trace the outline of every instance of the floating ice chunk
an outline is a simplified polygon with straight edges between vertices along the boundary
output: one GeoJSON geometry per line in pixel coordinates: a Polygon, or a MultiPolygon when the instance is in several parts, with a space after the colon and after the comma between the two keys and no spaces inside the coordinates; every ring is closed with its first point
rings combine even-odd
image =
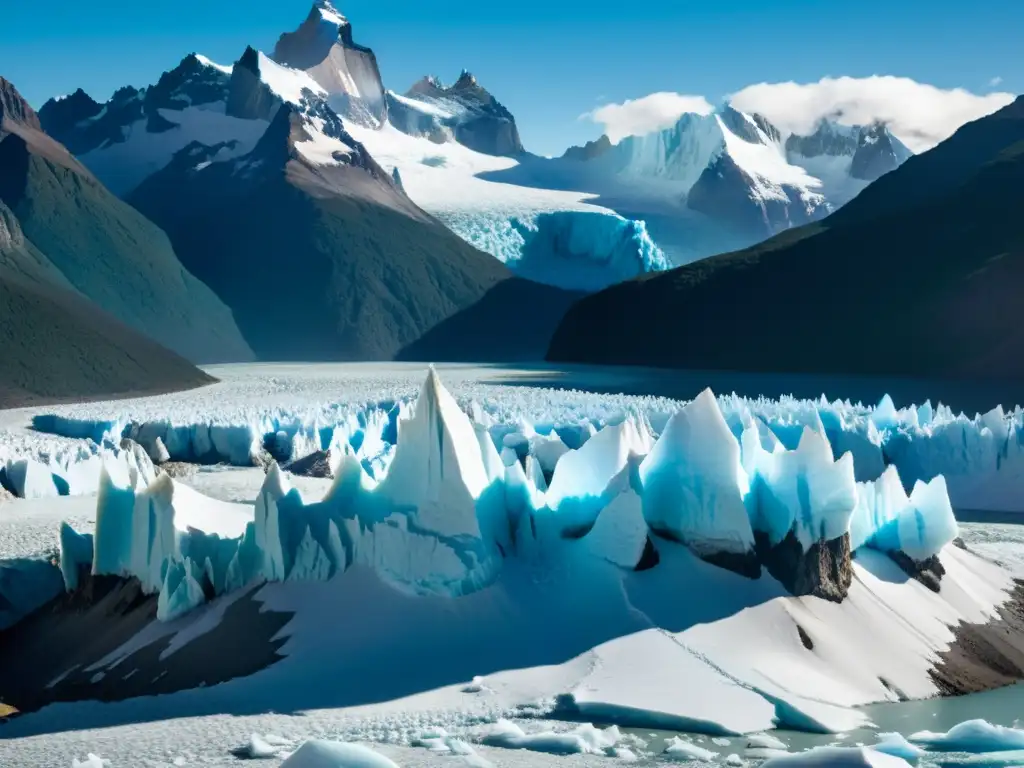
{"type": "Polygon", "coordinates": [[[399,768],[393,761],[366,746],[350,743],[320,740],[311,740],[304,743],[281,763],[281,768],[399,768]]]}
{"type": "Polygon", "coordinates": [[[717,753],[702,748],[690,741],[679,737],[673,737],[667,744],[663,753],[677,760],[710,762],[718,757],[717,753]]]}
{"type": "Polygon", "coordinates": [[[84,761],[80,761],[76,758],[73,758],[72,763],[72,768],[110,768],[111,764],[109,760],[105,760],[96,754],[88,753],[84,761]]]}
{"type": "Polygon", "coordinates": [[[1024,730],[992,724],[982,719],[975,719],[960,723],[944,733],[923,731],[912,734],[908,740],[930,751],[982,753],[1024,749],[1024,730]]]}
{"type": "Polygon", "coordinates": [[[7,462],[6,475],[8,485],[19,498],[32,499],[54,497],[60,495],[51,470],[42,464],[32,459],[20,459],[7,462]]]}
{"type": "Polygon", "coordinates": [[[749,490],[748,478],[741,465],[739,445],[731,432],[711,391],[707,389],[670,419],[656,444],[640,466],[640,478],[643,488],[644,514],[650,526],[679,539],[701,554],[720,552],[745,553],[754,547],[754,538],[747,506],[749,490]]]}
{"type": "Polygon", "coordinates": [[[762,764],[762,768],[908,768],[910,764],[904,759],[868,748],[856,747],[852,748],[840,747],[818,747],[805,752],[771,758],[762,764]]]}
{"type": "Polygon", "coordinates": [[[789,748],[785,743],[773,735],[764,733],[747,735],[747,748],[764,749],[772,749],[785,751],[789,748]]]}
{"type": "Polygon", "coordinates": [[[878,733],[878,742],[871,747],[872,749],[910,761],[916,760],[925,754],[924,750],[911,743],[898,732],[878,733]]]}
{"type": "Polygon", "coordinates": [[[501,719],[491,726],[481,740],[486,745],[554,754],[579,754],[602,753],[613,747],[621,737],[619,730],[614,726],[602,731],[589,724],[583,724],[573,731],[561,733],[549,731],[531,734],[525,733],[520,726],[508,720],[501,719]]]}
{"type": "Polygon", "coordinates": [[[737,754],[733,753],[728,755],[724,760],[724,764],[730,766],[738,768],[744,766],[745,764],[741,757],[737,754]]]}
{"type": "Polygon", "coordinates": [[[272,735],[264,736],[253,733],[250,738],[244,749],[245,755],[251,759],[265,759],[277,757],[282,752],[284,747],[290,746],[290,743],[272,735]]]}
{"type": "Polygon", "coordinates": [[[59,541],[60,546],[59,553],[60,568],[66,591],[71,592],[78,588],[80,571],[84,568],[91,569],[93,556],[93,534],[80,534],[64,521],[60,526],[59,541]]]}
{"type": "Polygon", "coordinates": [[[611,501],[599,514],[594,526],[582,541],[592,553],[624,568],[631,569],[635,568],[641,559],[648,541],[649,529],[643,515],[642,499],[631,489],[627,489],[611,501]]]}

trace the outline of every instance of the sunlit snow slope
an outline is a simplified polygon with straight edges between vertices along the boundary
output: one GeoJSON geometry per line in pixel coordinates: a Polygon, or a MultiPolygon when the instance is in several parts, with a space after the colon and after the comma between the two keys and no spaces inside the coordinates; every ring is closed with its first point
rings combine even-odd
{"type": "Polygon", "coordinates": [[[232,701],[284,710],[355,706],[439,690],[436,701],[462,701],[468,681],[488,693],[488,706],[552,705],[599,720],[629,715],[644,724],[722,734],[750,732],[777,726],[837,732],[863,723],[856,704],[936,693],[930,672],[960,621],[985,622],[1008,597],[1011,575],[949,544],[958,532],[942,479],[918,484],[908,498],[893,467],[876,482],[857,482],[854,465],[866,453],[855,450],[835,459],[827,432],[810,426],[770,428],[739,401],[724,410],[709,392],[660,417],[632,408],[599,428],[589,421],[555,428],[536,420],[503,430],[479,402],[463,409],[432,370],[416,399],[357,419],[358,432],[334,431],[330,439],[335,479],[324,499],[306,498],[272,465],[254,507],[214,502],[142,463],[104,462],[92,541],[66,528],[60,533],[61,569],[69,590],[91,575],[133,576],[157,601],[158,625],[87,672],[129,671],[145,638],[173,637],[168,655],[196,640],[188,615],[211,629],[203,607],[213,595],[239,595],[245,586],[267,582],[256,597],[266,611],[289,614],[281,661],[258,673],[201,692],[161,697],[162,717],[232,701]],[[770,554],[782,547],[808,556],[839,541],[849,566],[825,600],[800,591],[770,554]],[[939,560],[944,570],[940,592],[905,576],[896,555],[918,562],[939,560]],[[325,678],[347,681],[342,687],[316,685],[325,678]]]}

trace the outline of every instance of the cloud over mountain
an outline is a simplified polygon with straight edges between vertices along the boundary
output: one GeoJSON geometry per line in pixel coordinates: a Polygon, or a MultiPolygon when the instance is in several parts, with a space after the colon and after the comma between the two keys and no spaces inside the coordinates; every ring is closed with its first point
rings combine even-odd
{"type": "Polygon", "coordinates": [[[641,98],[626,101],[619,104],[605,104],[580,117],[603,125],[605,132],[614,143],[629,135],[641,135],[665,129],[673,125],[683,113],[692,112],[703,115],[711,113],[714,109],[713,105],[702,96],[687,95],[671,92],[657,92],[641,98]]]}
{"type": "MultiPolygon", "coordinates": [[[[877,75],[863,78],[845,77],[825,78],[813,83],[780,82],[752,84],[729,96],[728,101],[739,110],[763,114],[784,133],[810,133],[821,118],[827,117],[847,125],[863,125],[878,121],[887,124],[892,132],[916,153],[926,150],[948,137],[963,124],[992,113],[1014,100],[1013,94],[1000,92],[976,94],[962,88],[944,89],[903,77],[877,75]]],[[[668,127],[686,112],[708,114],[714,108],[705,97],[668,92],[662,92],[616,104],[606,104],[583,116],[602,125],[609,138],[616,141],[627,135],[641,135],[668,127]]]]}

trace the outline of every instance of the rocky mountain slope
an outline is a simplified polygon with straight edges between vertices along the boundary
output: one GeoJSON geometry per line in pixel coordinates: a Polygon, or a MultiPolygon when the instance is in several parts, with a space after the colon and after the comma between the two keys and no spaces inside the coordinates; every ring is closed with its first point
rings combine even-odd
{"type": "MultiPolygon", "coordinates": [[[[268,129],[250,153],[221,160],[219,147],[194,143],[181,150],[167,167],[145,180],[129,197],[131,203],[166,229],[187,264],[228,303],[260,359],[387,359],[456,312],[472,304],[510,273],[500,263],[465,243],[410,201],[391,177],[349,133],[330,104],[331,98],[305,73],[282,66],[250,49],[235,65],[231,86],[233,94],[246,82],[248,97],[240,100],[262,114],[274,114],[268,129]]],[[[229,112],[242,109],[229,100],[229,112]]]]}
{"type": "Polygon", "coordinates": [[[948,140],[878,179],[847,206],[820,223],[789,231],[752,248],[712,258],[648,278],[627,282],[581,300],[569,311],[555,335],[548,354],[549,360],[720,369],[1024,378],[1024,319],[1017,293],[1024,275],[1024,227],[1019,212],[1024,203],[1024,97],[996,113],[964,126],[948,140]],[[679,329],[672,334],[651,333],[651,329],[679,329]]]}
{"type": "Polygon", "coordinates": [[[181,266],[165,234],[131,207],[112,195],[67,149],[42,131],[39,119],[10,83],[0,78],[0,201],[37,262],[43,265],[51,283],[75,290],[127,325],[196,362],[251,360],[252,352],[242,338],[227,307],[209,289],[181,266]]]}
{"type": "Polygon", "coordinates": [[[455,141],[475,151],[490,155],[505,156],[516,156],[524,150],[513,115],[466,70],[452,86],[446,86],[433,77],[426,77],[414,84],[404,96],[388,92],[390,122],[404,132],[414,136],[425,136],[436,142],[455,141]]]}

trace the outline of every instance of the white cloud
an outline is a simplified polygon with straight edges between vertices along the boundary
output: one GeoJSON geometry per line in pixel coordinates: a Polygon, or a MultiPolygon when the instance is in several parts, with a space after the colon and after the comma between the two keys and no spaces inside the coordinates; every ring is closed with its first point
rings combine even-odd
{"type": "Polygon", "coordinates": [[[1003,78],[1000,76],[994,76],[989,82],[989,87],[997,87],[1003,82],[1003,78]]]}
{"type": "Polygon", "coordinates": [[[665,129],[674,125],[684,113],[691,112],[706,115],[713,111],[713,106],[702,96],[687,95],[671,92],[659,92],[640,98],[626,101],[620,104],[607,104],[597,108],[581,116],[582,119],[588,119],[603,125],[604,131],[612,141],[617,142],[628,135],[641,135],[665,129]]]}
{"type": "Polygon", "coordinates": [[[991,113],[1013,101],[1014,95],[1007,93],[974,94],[963,89],[942,89],[907,78],[888,76],[874,76],[863,78],[825,78],[816,83],[800,84],[794,82],[754,84],[730,96],[731,102],[738,110],[761,113],[785,133],[810,131],[821,117],[830,117],[848,125],[882,121],[914,152],[924,151],[950,136],[961,125],[991,113]]]}

